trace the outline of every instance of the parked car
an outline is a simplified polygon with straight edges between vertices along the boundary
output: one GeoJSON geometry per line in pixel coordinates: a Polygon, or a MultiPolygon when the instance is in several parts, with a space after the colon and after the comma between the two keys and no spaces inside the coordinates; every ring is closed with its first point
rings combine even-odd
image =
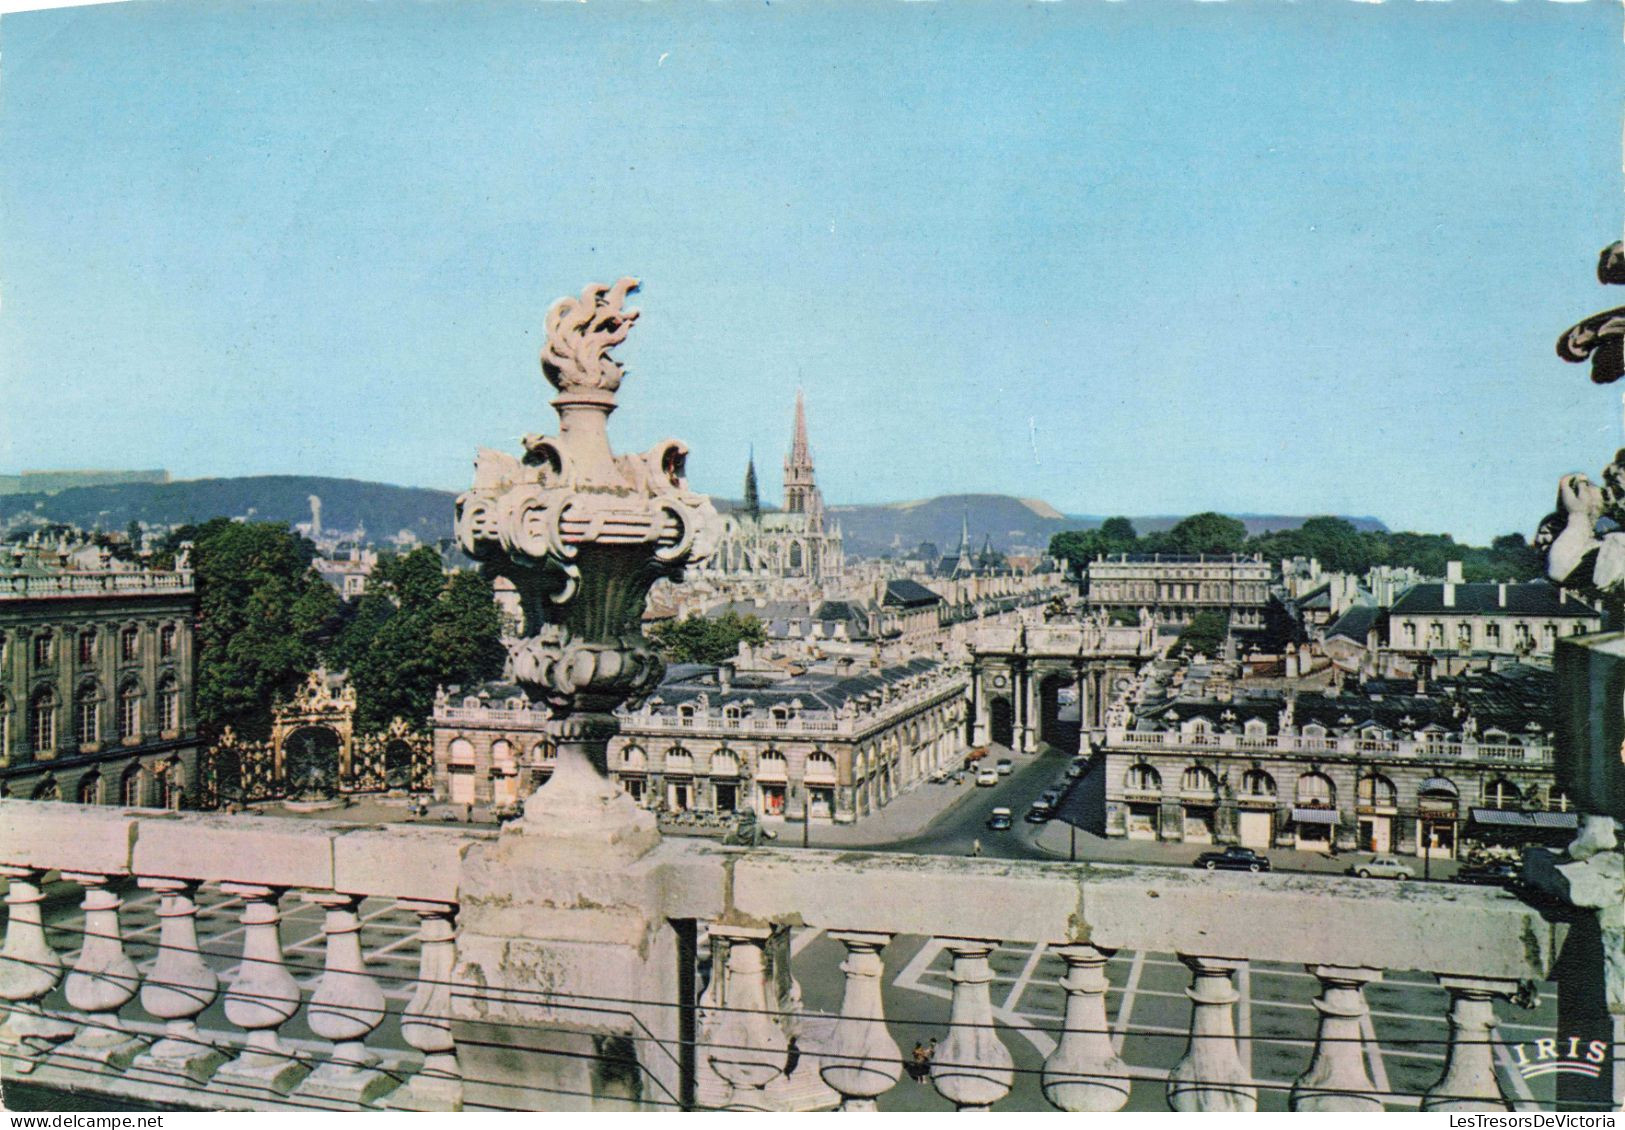
{"type": "Polygon", "coordinates": [[[1400,861],[1397,857],[1390,855],[1373,855],[1368,861],[1356,863],[1349,868],[1347,873],[1363,878],[1389,878],[1400,881],[1414,878],[1414,870],[1400,861]]]}
{"type": "Polygon", "coordinates": [[[995,769],[988,768],[977,771],[976,780],[976,786],[996,786],[999,782],[999,775],[995,769]]]}
{"type": "Polygon", "coordinates": [[[1517,862],[1503,861],[1494,861],[1487,863],[1462,867],[1456,874],[1454,881],[1462,883],[1478,885],[1513,886],[1519,881],[1520,866],[1517,862]]]}
{"type": "Polygon", "coordinates": [[[1202,853],[1195,861],[1195,866],[1209,870],[1243,870],[1251,872],[1269,871],[1271,867],[1268,858],[1248,848],[1236,846],[1229,846],[1220,851],[1202,853]]]}
{"type": "Polygon", "coordinates": [[[1001,831],[1011,829],[1013,825],[1012,814],[1010,809],[1006,807],[996,807],[992,809],[986,825],[989,830],[1001,831]]]}
{"type": "Polygon", "coordinates": [[[1000,775],[1008,775],[1012,773],[1014,768],[1012,759],[1007,758],[1001,758],[996,763],[996,772],[1000,775]]]}
{"type": "Polygon", "coordinates": [[[1076,780],[1084,776],[1087,771],[1087,765],[1075,760],[1066,769],[1065,774],[1068,779],[1076,780]]]}
{"type": "Polygon", "coordinates": [[[1041,798],[1032,802],[1024,818],[1028,823],[1044,823],[1054,817],[1054,806],[1041,798]]]}
{"type": "Polygon", "coordinates": [[[949,771],[945,768],[938,768],[931,773],[928,778],[931,783],[944,783],[948,781],[949,777],[949,771]]]}
{"type": "Polygon", "coordinates": [[[1043,791],[1040,795],[1039,799],[1045,802],[1052,807],[1059,803],[1064,790],[1058,786],[1051,786],[1043,791]]]}

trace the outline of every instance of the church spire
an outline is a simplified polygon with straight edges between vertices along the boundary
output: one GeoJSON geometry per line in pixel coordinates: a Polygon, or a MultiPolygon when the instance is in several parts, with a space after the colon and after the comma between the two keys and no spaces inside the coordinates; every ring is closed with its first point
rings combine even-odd
{"type": "Polygon", "coordinates": [[[794,433],[790,458],[794,463],[805,463],[810,469],[812,461],[807,435],[803,390],[798,388],[795,407],[794,433]]]}
{"type": "Polygon", "coordinates": [[[761,511],[757,479],[754,463],[754,454],[752,446],[750,453],[744,485],[744,491],[743,510],[753,519],[759,519],[761,511]]]}
{"type": "Polygon", "coordinates": [[[798,388],[796,401],[794,430],[791,449],[784,462],[784,509],[788,512],[808,515],[808,526],[818,533],[823,530],[822,498],[816,485],[813,461],[807,436],[804,396],[798,388]]]}

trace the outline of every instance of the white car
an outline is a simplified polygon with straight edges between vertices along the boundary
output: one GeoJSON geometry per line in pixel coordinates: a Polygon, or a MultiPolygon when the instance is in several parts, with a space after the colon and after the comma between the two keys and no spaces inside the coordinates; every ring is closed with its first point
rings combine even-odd
{"type": "Polygon", "coordinates": [[[975,782],[977,786],[996,786],[999,782],[999,775],[996,769],[989,768],[978,771],[975,782]]]}
{"type": "Polygon", "coordinates": [[[1402,881],[1414,878],[1414,870],[1392,855],[1373,855],[1368,861],[1357,863],[1348,868],[1348,873],[1363,878],[1387,878],[1402,881]]]}
{"type": "Polygon", "coordinates": [[[1014,768],[1012,759],[1004,758],[997,761],[995,768],[996,772],[1000,775],[1008,775],[1012,773],[1014,768]]]}

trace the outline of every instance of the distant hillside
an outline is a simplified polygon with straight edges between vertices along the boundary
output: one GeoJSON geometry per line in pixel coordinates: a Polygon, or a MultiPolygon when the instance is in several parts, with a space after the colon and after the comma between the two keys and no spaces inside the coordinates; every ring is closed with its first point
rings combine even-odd
{"type": "Polygon", "coordinates": [[[255,520],[294,523],[310,520],[309,496],[321,498],[321,519],[324,530],[348,531],[364,527],[370,539],[381,541],[407,529],[426,542],[451,536],[455,493],[362,481],[308,476],[261,476],[257,477],[201,479],[166,483],[130,483],[65,489],[51,494],[32,493],[0,496],[0,521],[8,521],[24,513],[85,528],[124,529],[132,519],[155,525],[194,523],[217,517],[251,516],[255,520]]]}
{"type": "Polygon", "coordinates": [[[830,507],[830,515],[841,523],[847,552],[865,557],[899,550],[911,550],[923,542],[933,543],[946,555],[958,546],[963,525],[968,523],[973,547],[979,549],[987,537],[1000,552],[1043,551],[1056,531],[1080,528],[1080,522],[1066,517],[1044,501],[992,494],[946,495],[930,499],[892,504],[830,507]]]}

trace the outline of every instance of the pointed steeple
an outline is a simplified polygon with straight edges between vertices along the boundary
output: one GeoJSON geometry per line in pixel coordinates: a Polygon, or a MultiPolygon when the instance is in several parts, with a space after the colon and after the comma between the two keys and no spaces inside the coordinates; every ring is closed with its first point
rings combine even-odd
{"type": "Polygon", "coordinates": [[[823,503],[816,484],[813,461],[808,440],[803,393],[798,389],[796,401],[792,447],[784,462],[784,510],[790,513],[807,515],[807,525],[811,532],[823,532],[823,503]]]}
{"type": "Polygon", "coordinates": [[[795,463],[811,464],[810,447],[808,443],[803,390],[798,388],[795,407],[794,433],[790,458],[795,463]]]}
{"type": "Polygon", "coordinates": [[[959,553],[962,558],[968,556],[969,552],[968,511],[968,505],[962,509],[962,529],[961,540],[959,546],[959,553]]]}
{"type": "Polygon", "coordinates": [[[754,464],[754,454],[752,446],[750,453],[744,485],[743,511],[753,519],[759,520],[761,511],[757,479],[754,464]]]}

